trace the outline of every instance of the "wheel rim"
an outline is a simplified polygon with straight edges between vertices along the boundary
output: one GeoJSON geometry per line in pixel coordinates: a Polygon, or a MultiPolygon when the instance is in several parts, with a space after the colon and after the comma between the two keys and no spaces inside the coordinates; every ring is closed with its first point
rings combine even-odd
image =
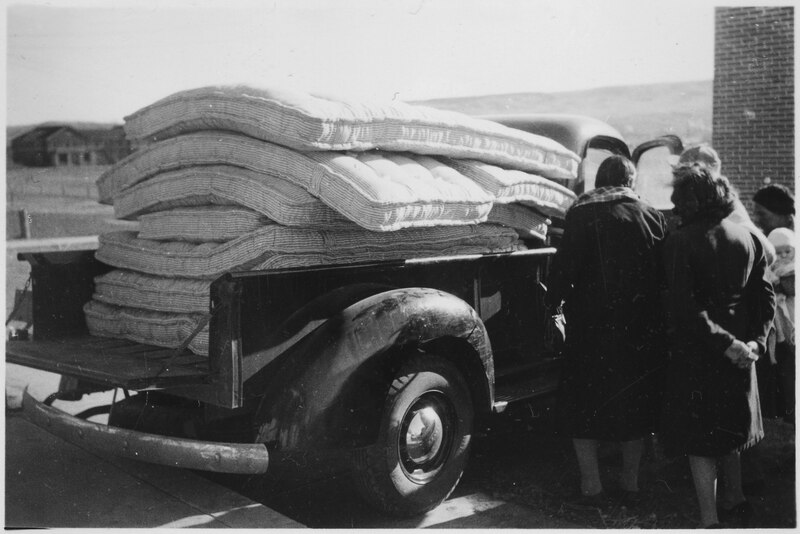
{"type": "Polygon", "coordinates": [[[441,392],[427,392],[414,401],[404,416],[398,437],[400,463],[408,478],[420,484],[426,483],[436,476],[449,457],[457,422],[452,404],[441,392]]]}

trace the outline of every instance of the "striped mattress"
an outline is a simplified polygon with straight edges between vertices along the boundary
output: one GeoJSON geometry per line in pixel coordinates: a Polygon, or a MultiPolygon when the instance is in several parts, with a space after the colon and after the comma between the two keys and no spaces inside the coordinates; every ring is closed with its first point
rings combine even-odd
{"type": "Polygon", "coordinates": [[[399,102],[357,102],[311,95],[307,93],[270,88],[240,86],[201,87],[172,94],[125,117],[125,131],[129,138],[143,140],[161,140],[177,135],[204,130],[226,130],[304,151],[366,151],[376,149],[480,160],[501,166],[534,172],[550,178],[575,178],[580,160],[577,155],[551,139],[459,113],[399,102]]]}

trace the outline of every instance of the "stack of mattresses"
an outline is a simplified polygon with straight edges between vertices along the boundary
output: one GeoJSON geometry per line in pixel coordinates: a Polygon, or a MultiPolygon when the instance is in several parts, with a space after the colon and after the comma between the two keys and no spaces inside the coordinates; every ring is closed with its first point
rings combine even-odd
{"type": "MultiPolygon", "coordinates": [[[[330,100],[308,95],[241,87],[214,87],[176,93],[125,118],[126,135],[144,146],[106,172],[97,180],[101,202],[113,204],[117,218],[139,221],[139,230],[101,234],[97,258],[118,269],[96,279],[96,295],[85,307],[89,330],[95,335],[124,338],[166,347],[177,347],[201,322],[209,307],[209,283],[224,272],[463,254],[502,252],[524,249],[519,237],[544,240],[550,217],[562,217],[576,196],[551,178],[575,178],[579,157],[552,140],[465,115],[395,102],[381,105],[330,100]]],[[[207,354],[208,330],[206,326],[188,345],[197,354],[207,354]]]]}

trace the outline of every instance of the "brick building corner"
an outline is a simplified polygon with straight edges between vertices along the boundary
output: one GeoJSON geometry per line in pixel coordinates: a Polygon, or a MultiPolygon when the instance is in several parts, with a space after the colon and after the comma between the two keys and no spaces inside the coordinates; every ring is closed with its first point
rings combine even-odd
{"type": "Polygon", "coordinates": [[[723,163],[722,171],[738,190],[747,207],[752,210],[751,198],[759,188],[768,183],[784,184],[794,190],[795,184],[794,33],[794,7],[720,7],[715,9],[715,57],[713,99],[713,145],[719,153],[723,163]]]}

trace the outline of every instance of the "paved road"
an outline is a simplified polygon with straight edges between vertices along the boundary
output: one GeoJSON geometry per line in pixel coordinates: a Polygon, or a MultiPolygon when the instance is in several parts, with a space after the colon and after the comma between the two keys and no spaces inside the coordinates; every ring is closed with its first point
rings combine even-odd
{"type": "MultiPolygon", "coordinates": [[[[59,376],[11,364],[6,364],[6,398],[7,408],[5,422],[5,528],[152,528],[206,527],[221,528],[294,528],[304,526],[269,508],[187,470],[153,465],[90,451],[56,437],[22,417],[21,412],[17,410],[23,389],[27,388],[31,395],[41,400],[57,388],[59,376]]],[[[57,400],[53,405],[73,414],[91,406],[108,403],[107,393],[89,395],[76,404],[57,400]]]]}
{"type": "Polygon", "coordinates": [[[188,527],[221,528],[297,528],[303,526],[269,508],[204,479],[189,471],[147,464],[93,453],[55,437],[13,412],[6,417],[6,459],[5,528],[175,528],[188,527]]]}

